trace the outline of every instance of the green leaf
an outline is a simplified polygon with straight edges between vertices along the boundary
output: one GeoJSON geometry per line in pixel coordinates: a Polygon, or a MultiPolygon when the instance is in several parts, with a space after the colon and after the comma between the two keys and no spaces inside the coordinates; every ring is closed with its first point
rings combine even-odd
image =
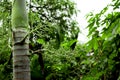
{"type": "Polygon", "coordinates": [[[69,43],[70,46],[74,44],[74,43],[78,41],[75,39],[73,41],[72,39],[69,43]]]}
{"type": "Polygon", "coordinates": [[[93,41],[94,47],[93,46],[94,50],[96,50],[98,49],[98,42],[96,37],[93,41]]]}
{"type": "Polygon", "coordinates": [[[80,63],[83,64],[90,64],[90,61],[88,60],[84,60],[80,63]]]}
{"type": "Polygon", "coordinates": [[[42,39],[38,39],[37,42],[40,44],[44,44],[46,42],[42,39]]]}
{"type": "Polygon", "coordinates": [[[72,40],[65,42],[60,45],[63,47],[68,48],[76,42],[78,41],[75,39],[73,40],[72,40]]]}
{"type": "Polygon", "coordinates": [[[117,28],[117,31],[120,35],[120,19],[118,19],[118,23],[116,24],[117,28]]]}

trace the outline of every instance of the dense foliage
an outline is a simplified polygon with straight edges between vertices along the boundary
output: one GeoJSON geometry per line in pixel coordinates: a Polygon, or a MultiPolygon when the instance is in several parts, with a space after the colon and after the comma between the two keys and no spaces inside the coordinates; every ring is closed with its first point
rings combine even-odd
{"type": "Polygon", "coordinates": [[[120,47],[120,39],[119,41],[120,35],[120,11],[119,13],[120,5],[120,1],[118,0],[113,0],[113,3],[105,7],[101,12],[96,14],[91,13],[86,17],[88,17],[88,21],[89,25],[87,27],[89,28],[89,32],[88,36],[91,36],[91,40],[87,43],[87,47],[94,53],[92,57],[92,58],[94,62],[92,66],[93,67],[89,67],[89,71],[85,77],[82,79],[86,79],[85,80],[89,78],[91,80],[99,80],[97,79],[106,80],[119,80],[120,78],[120,47]],[[109,9],[112,8],[112,10],[109,14],[109,9]]]}
{"type": "MultiPolygon", "coordinates": [[[[95,14],[91,12],[87,15],[87,19],[89,24],[87,27],[89,30],[88,38],[89,36],[90,40],[85,44],[76,44],[79,31],[78,25],[76,21],[72,18],[75,13],[76,15],[77,11],[75,5],[75,3],[70,0],[31,0],[27,2],[27,8],[29,16],[30,34],[30,49],[31,57],[30,55],[31,65],[31,76],[32,80],[38,80],[46,78],[46,80],[119,80],[120,78],[120,44],[120,11],[119,13],[120,5],[120,1],[118,0],[112,0],[112,3],[106,6],[103,10],[96,14],[95,14]],[[108,9],[112,9],[111,13],[108,9]],[[43,59],[43,62],[41,62],[41,59],[43,59]]],[[[12,62],[11,56],[12,49],[11,30],[11,7],[12,5],[11,0],[1,0],[0,5],[0,46],[0,80],[12,80],[12,62]]]]}

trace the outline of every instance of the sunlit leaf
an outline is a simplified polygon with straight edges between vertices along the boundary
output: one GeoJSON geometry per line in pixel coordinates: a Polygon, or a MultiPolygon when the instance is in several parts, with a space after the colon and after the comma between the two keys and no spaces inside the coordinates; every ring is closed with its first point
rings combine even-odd
{"type": "Polygon", "coordinates": [[[40,44],[44,44],[46,42],[42,39],[38,39],[37,42],[40,44]]]}

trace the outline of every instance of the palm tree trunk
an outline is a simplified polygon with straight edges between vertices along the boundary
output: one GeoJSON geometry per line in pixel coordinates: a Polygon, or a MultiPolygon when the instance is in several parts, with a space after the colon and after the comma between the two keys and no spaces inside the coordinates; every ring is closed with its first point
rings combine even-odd
{"type": "Polygon", "coordinates": [[[26,0],[13,0],[12,13],[12,21],[13,37],[13,80],[31,80],[30,77],[30,63],[28,55],[29,55],[29,41],[28,37],[25,37],[29,31],[28,22],[28,18],[26,9],[26,5],[25,4],[26,0]]]}

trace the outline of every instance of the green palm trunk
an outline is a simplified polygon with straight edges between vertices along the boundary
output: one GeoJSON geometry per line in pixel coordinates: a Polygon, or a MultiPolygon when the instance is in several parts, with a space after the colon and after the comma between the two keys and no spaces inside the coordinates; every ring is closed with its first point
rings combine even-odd
{"type": "Polygon", "coordinates": [[[29,55],[29,41],[28,36],[26,39],[25,36],[26,36],[29,31],[28,20],[28,18],[26,10],[26,6],[25,4],[26,0],[13,0],[12,13],[12,21],[13,37],[13,80],[30,80],[30,66],[29,62],[30,63],[28,55],[29,55]],[[25,41],[21,42],[22,38],[23,39],[25,38],[25,41]]]}

